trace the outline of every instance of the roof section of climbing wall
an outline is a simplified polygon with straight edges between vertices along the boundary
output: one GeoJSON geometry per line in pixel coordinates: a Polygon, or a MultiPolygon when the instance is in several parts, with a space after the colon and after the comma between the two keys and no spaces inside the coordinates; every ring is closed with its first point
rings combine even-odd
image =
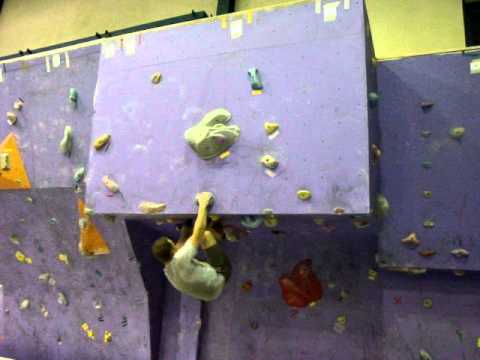
{"type": "Polygon", "coordinates": [[[234,14],[192,24],[145,33],[103,43],[94,107],[92,139],[110,135],[108,144],[90,149],[89,174],[87,181],[87,205],[98,213],[137,214],[151,211],[142,202],[166,204],[157,208],[165,214],[189,214],[195,211],[193,198],[197,191],[213,191],[217,197],[216,212],[227,214],[260,214],[266,207],[279,214],[316,214],[368,213],[370,209],[370,190],[365,20],[363,5],[360,1],[331,2],[305,1],[293,5],[234,14]]]}

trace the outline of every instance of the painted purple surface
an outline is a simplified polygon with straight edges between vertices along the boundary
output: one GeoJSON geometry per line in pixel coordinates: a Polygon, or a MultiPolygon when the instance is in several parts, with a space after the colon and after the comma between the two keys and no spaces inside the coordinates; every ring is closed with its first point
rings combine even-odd
{"type": "MultiPolygon", "coordinates": [[[[435,360],[476,359],[480,354],[477,348],[480,290],[477,285],[479,274],[469,273],[463,278],[455,276],[450,272],[430,272],[422,276],[415,276],[379,271],[378,281],[368,280],[368,269],[376,269],[377,230],[375,226],[361,230],[355,229],[347,219],[327,219],[327,223],[337,228],[328,233],[323,226],[316,225],[311,217],[282,217],[274,235],[271,229],[263,228],[252,231],[249,237],[235,243],[222,243],[233,264],[233,273],[221,297],[215,301],[204,305],[200,337],[201,341],[198,359],[252,360],[257,359],[289,360],[293,359],[312,360],[324,359],[343,360],[419,360],[419,349],[426,349],[435,360]],[[315,307],[294,311],[283,303],[277,278],[291,269],[296,262],[309,257],[313,259],[314,269],[321,279],[324,287],[324,297],[315,307]],[[332,329],[338,315],[347,315],[346,331],[339,335],[332,329]],[[249,293],[240,288],[246,280],[252,281],[253,287],[249,293]],[[423,299],[432,299],[432,309],[424,308],[423,299]],[[339,300],[342,289],[349,293],[346,300],[339,300]]],[[[174,327],[180,324],[179,295],[167,283],[165,317],[165,331],[159,359],[174,359],[177,335],[186,329],[174,327]]]]}
{"type": "Polygon", "coordinates": [[[166,214],[188,214],[194,212],[193,195],[199,191],[214,191],[217,197],[216,212],[226,214],[260,214],[264,208],[271,208],[278,214],[296,214],[333,213],[335,207],[343,207],[347,213],[366,213],[370,211],[369,191],[368,118],[363,4],[353,0],[349,11],[339,5],[337,22],[324,22],[323,14],[316,14],[314,1],[272,11],[259,11],[254,14],[252,25],[243,20],[243,36],[231,40],[229,29],[222,29],[219,20],[208,20],[202,23],[142,34],[131,38],[129,48],[135,44],[135,54],[128,56],[125,41],[113,57],[100,59],[93,123],[92,138],[108,132],[112,134],[112,142],[107,152],[90,151],[87,202],[98,213],[139,214],[138,206],[141,201],[167,202],[166,214]],[[233,113],[232,123],[240,126],[242,133],[240,139],[231,149],[232,155],[225,161],[215,160],[207,162],[198,158],[184,140],[183,133],[207,112],[217,107],[225,107],[233,113]],[[253,65],[259,69],[265,86],[264,94],[251,96],[247,72],[253,65]],[[258,160],[266,153],[275,155],[281,163],[275,177],[267,176],[258,160]],[[121,195],[109,197],[100,179],[107,174],[120,184],[121,195]],[[265,121],[277,121],[281,127],[279,136],[270,141],[262,128],[265,121]],[[301,188],[309,188],[314,196],[308,203],[297,200],[296,191],[301,188]],[[164,77],[158,86],[151,85],[150,76],[158,70],[164,77]]]}
{"type": "Polygon", "coordinates": [[[378,69],[378,84],[381,98],[379,107],[381,146],[383,154],[380,164],[380,190],[390,202],[391,212],[385,220],[379,243],[381,256],[387,265],[449,269],[480,270],[480,248],[478,242],[480,224],[478,220],[480,168],[478,164],[480,126],[478,120],[480,113],[480,104],[477,100],[480,93],[480,76],[470,75],[470,62],[473,58],[455,54],[438,56],[425,56],[380,63],[378,69]],[[408,249],[399,241],[411,232],[416,232],[421,244],[416,250],[408,249]],[[449,136],[450,127],[461,126],[466,128],[465,137],[458,142],[449,136]],[[457,259],[449,253],[456,248],[464,248],[470,252],[469,259],[457,259]],[[438,254],[426,260],[416,252],[426,249],[435,250],[438,254]],[[423,112],[419,104],[423,101],[431,101],[435,103],[431,110],[423,112]],[[435,222],[434,229],[424,229],[423,221],[432,218],[435,222]],[[431,161],[432,169],[423,169],[422,161],[431,161]],[[429,200],[423,197],[423,190],[432,191],[432,196],[429,200]],[[426,138],[421,136],[421,131],[431,131],[432,135],[426,138]]]}
{"type": "Polygon", "coordinates": [[[97,76],[98,62],[100,50],[98,46],[68,52],[69,68],[65,62],[65,53],[59,53],[61,63],[57,68],[53,67],[52,56],[49,57],[50,72],[47,72],[45,57],[30,61],[13,63],[5,65],[6,70],[4,82],[0,82],[0,141],[11,132],[15,133],[20,144],[23,159],[33,188],[71,188],[73,184],[72,176],[76,168],[87,165],[93,109],[93,98],[97,76]],[[59,152],[59,145],[66,125],[72,126],[74,136],[72,156],[69,158],[59,152]],[[9,126],[6,121],[5,112],[13,110],[13,104],[20,96],[25,102],[24,108],[18,113],[18,121],[16,126],[9,126]],[[78,90],[78,106],[74,109],[70,104],[68,98],[69,90],[72,86],[78,90]]]}
{"type": "Polygon", "coordinates": [[[0,313],[1,324],[0,355],[22,360],[33,359],[43,360],[86,359],[125,359],[145,360],[150,359],[150,348],[148,299],[129,239],[126,227],[123,221],[112,223],[101,217],[96,217],[94,221],[112,250],[112,255],[92,258],[80,257],[77,248],[79,236],[76,196],[71,189],[42,189],[29,192],[0,191],[0,208],[2,216],[0,220],[0,282],[3,286],[4,299],[0,313]],[[18,249],[33,259],[31,265],[19,263],[14,256],[18,249]],[[90,341],[80,327],[83,322],[87,322],[97,338],[90,341]],[[53,286],[38,280],[38,275],[49,272],[57,283],[53,286]],[[64,292],[69,302],[66,307],[57,303],[57,292],[64,292]],[[103,344],[103,330],[111,330],[113,339],[110,344],[103,344]],[[57,259],[59,252],[69,255],[70,266],[66,266],[57,259]],[[30,308],[22,311],[17,306],[24,297],[30,299],[30,308]],[[49,313],[45,319],[40,312],[41,303],[45,305],[49,313]],[[11,234],[17,234],[20,244],[16,245],[9,240],[11,234]],[[94,308],[95,299],[104,303],[100,311],[94,308]],[[24,200],[27,195],[32,197],[33,204],[24,200]],[[125,327],[121,326],[125,315],[128,323],[125,327]]]}

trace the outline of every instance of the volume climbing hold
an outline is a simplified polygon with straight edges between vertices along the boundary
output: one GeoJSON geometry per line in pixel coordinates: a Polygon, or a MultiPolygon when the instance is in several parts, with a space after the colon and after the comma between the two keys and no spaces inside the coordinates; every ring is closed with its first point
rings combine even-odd
{"type": "Polygon", "coordinates": [[[265,155],[261,157],[260,161],[264,167],[271,170],[275,170],[279,165],[279,162],[271,155],[265,155]]]}
{"type": "Polygon", "coordinates": [[[64,135],[59,145],[60,152],[66,156],[70,156],[72,151],[73,143],[73,131],[71,127],[69,126],[65,126],[64,131],[64,135]]]}

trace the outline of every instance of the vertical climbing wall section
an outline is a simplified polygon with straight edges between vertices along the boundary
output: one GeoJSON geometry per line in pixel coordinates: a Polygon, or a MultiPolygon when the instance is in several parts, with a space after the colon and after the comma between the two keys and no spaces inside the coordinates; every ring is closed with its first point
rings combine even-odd
{"type": "Polygon", "coordinates": [[[477,100],[480,94],[479,59],[461,54],[445,54],[410,58],[379,63],[378,69],[378,83],[380,95],[379,109],[382,156],[380,163],[381,179],[381,191],[390,202],[390,213],[385,220],[380,236],[380,261],[386,266],[413,267],[447,269],[480,270],[480,248],[478,242],[480,227],[478,216],[480,168],[477,161],[480,153],[479,132],[480,104],[477,100]]]}
{"type": "Polygon", "coordinates": [[[366,36],[363,3],[359,1],[331,2],[303,1],[294,5],[231,15],[133,36],[121,42],[113,40],[104,44],[100,61],[92,131],[94,139],[111,136],[108,146],[91,149],[87,185],[87,205],[98,213],[139,214],[151,210],[139,205],[146,201],[166,204],[163,214],[188,214],[194,212],[193,195],[199,191],[213,191],[217,197],[215,212],[227,214],[261,214],[263,209],[268,208],[279,214],[325,214],[366,213],[370,212],[370,191],[366,50],[366,36]],[[203,118],[207,113],[218,108],[225,109],[214,116],[203,118]],[[184,134],[204,118],[203,123],[184,134]],[[199,150],[205,161],[193,149],[199,150]]]}

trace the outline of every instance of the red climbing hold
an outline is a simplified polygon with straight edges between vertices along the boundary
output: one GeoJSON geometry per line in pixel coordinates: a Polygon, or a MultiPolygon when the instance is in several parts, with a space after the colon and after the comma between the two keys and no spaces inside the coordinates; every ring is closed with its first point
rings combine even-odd
{"type": "Polygon", "coordinates": [[[305,259],[296,264],[291,274],[282,276],[279,280],[279,283],[282,290],[282,296],[287,305],[297,308],[302,308],[308,306],[310,303],[315,302],[321,299],[323,295],[322,285],[313,271],[312,266],[312,259],[305,259]]]}

